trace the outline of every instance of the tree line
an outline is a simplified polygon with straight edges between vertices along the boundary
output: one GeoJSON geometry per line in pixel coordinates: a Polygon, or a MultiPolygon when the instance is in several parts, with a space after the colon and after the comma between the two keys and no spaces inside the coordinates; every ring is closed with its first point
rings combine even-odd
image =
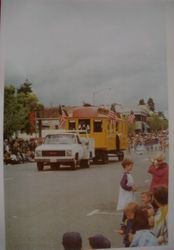
{"type": "MultiPolygon", "coordinates": [[[[31,126],[30,119],[29,121],[29,116],[31,112],[36,112],[44,109],[44,105],[40,102],[38,98],[32,89],[32,84],[27,78],[26,81],[17,88],[13,85],[5,85],[4,92],[4,138],[9,138],[13,135],[18,133],[18,131],[24,132],[29,134],[29,133],[33,132],[31,126]]],[[[147,105],[149,112],[147,119],[147,123],[152,131],[155,131],[168,128],[168,122],[163,113],[164,112],[155,112],[155,103],[152,98],[149,98],[146,104],[143,98],[139,100],[139,105],[147,105]]]]}
{"type": "Polygon", "coordinates": [[[17,131],[21,131],[25,132],[29,134],[31,132],[31,128],[29,118],[30,112],[35,112],[35,111],[43,109],[44,106],[39,102],[38,98],[32,89],[32,83],[30,82],[26,79],[26,81],[18,88],[17,88],[13,85],[5,86],[4,89],[4,138],[8,138],[15,134],[16,134],[17,137],[17,131]]]}

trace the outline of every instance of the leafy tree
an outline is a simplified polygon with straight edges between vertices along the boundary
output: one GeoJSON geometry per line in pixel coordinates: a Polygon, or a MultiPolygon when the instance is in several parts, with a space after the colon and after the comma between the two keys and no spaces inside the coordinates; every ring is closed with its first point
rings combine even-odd
{"type": "Polygon", "coordinates": [[[168,120],[166,119],[162,119],[161,122],[161,129],[165,129],[164,130],[168,129],[168,120]]]}
{"type": "Polygon", "coordinates": [[[22,105],[18,103],[16,98],[15,91],[15,87],[11,85],[8,87],[6,86],[4,90],[4,137],[7,138],[11,137],[15,132],[16,134],[18,130],[23,129],[24,123],[23,125],[23,120],[25,116],[25,113],[26,111],[22,105]]]}
{"type": "Polygon", "coordinates": [[[152,110],[154,113],[155,109],[155,104],[152,98],[149,98],[147,102],[149,108],[151,112],[152,110]]]}
{"type": "Polygon", "coordinates": [[[34,95],[36,94],[32,92],[30,93],[25,93],[27,94],[20,92],[22,93],[17,94],[17,99],[18,103],[22,104],[26,109],[28,112],[36,110],[38,106],[39,102],[39,101],[36,95],[34,95]]]}
{"type": "Polygon", "coordinates": [[[17,93],[22,93],[27,94],[28,93],[32,93],[32,86],[31,88],[32,84],[27,78],[24,83],[20,86],[21,87],[17,89],[17,93]]]}
{"type": "Polygon", "coordinates": [[[128,130],[128,134],[131,135],[135,134],[135,123],[131,124],[129,122],[128,130]]]}
{"type": "Polygon", "coordinates": [[[149,118],[148,116],[147,122],[149,126],[152,131],[157,131],[163,129],[167,129],[168,127],[168,122],[165,118],[164,120],[163,118],[158,116],[158,114],[153,113],[149,118]]]}
{"type": "Polygon", "coordinates": [[[145,105],[145,103],[144,99],[140,99],[139,101],[139,105],[145,105]]]}
{"type": "Polygon", "coordinates": [[[161,111],[159,111],[158,114],[159,118],[160,116],[162,120],[162,118],[165,119],[165,116],[163,112],[161,111]]]}
{"type": "Polygon", "coordinates": [[[83,106],[86,107],[90,107],[92,105],[89,103],[83,102],[83,106]]]}
{"type": "Polygon", "coordinates": [[[23,122],[24,124],[24,131],[28,133],[31,132],[30,129],[30,125],[29,116],[30,112],[36,112],[42,109],[43,107],[43,105],[39,103],[39,101],[35,93],[31,92],[21,92],[17,94],[17,102],[21,105],[22,105],[25,110],[25,114],[26,114],[23,122]]]}
{"type": "MultiPolygon", "coordinates": [[[[33,92],[28,89],[28,90],[21,91],[17,91],[17,95],[15,92],[15,87],[12,85],[5,87],[4,96],[4,135],[6,138],[10,137],[15,133],[17,134],[18,131],[21,130],[28,133],[31,132],[31,127],[29,119],[29,116],[30,112],[36,112],[42,109],[43,105],[39,103],[39,101],[37,97],[33,92]]],[[[18,90],[21,89],[20,87],[18,90]]]]}

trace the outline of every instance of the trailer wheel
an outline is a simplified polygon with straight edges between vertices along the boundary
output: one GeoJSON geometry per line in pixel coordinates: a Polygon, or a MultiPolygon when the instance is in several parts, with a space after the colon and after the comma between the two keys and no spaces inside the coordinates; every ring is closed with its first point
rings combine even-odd
{"type": "Polygon", "coordinates": [[[37,162],[37,169],[38,171],[42,171],[43,169],[43,162],[37,162]]]}
{"type": "Polygon", "coordinates": [[[83,168],[89,168],[90,166],[90,160],[89,159],[85,159],[84,161],[84,159],[80,161],[80,167],[83,168]]]}
{"type": "Polygon", "coordinates": [[[123,161],[124,157],[124,153],[121,151],[119,152],[118,153],[118,159],[119,161],[123,161]]]}
{"type": "Polygon", "coordinates": [[[95,156],[93,159],[93,163],[96,164],[98,164],[98,158],[95,156]]]}
{"type": "Polygon", "coordinates": [[[107,152],[103,152],[102,155],[102,162],[103,164],[107,164],[108,162],[108,156],[107,152]]]}

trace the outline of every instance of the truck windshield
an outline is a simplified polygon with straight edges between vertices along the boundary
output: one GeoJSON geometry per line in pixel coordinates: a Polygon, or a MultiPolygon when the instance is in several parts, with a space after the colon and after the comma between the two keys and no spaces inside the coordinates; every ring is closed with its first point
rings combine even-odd
{"type": "Polygon", "coordinates": [[[47,135],[45,139],[44,144],[73,144],[77,143],[76,138],[76,136],[72,134],[58,134],[56,135],[47,135]]]}

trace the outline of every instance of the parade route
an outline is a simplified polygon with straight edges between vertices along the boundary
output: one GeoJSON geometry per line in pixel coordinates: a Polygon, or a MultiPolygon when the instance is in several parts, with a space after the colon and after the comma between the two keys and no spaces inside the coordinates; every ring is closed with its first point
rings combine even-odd
{"type": "MultiPolygon", "coordinates": [[[[111,241],[113,247],[122,247],[122,239],[120,235],[116,233],[119,227],[122,216],[121,212],[116,210],[120,177],[122,173],[121,163],[115,160],[103,165],[101,164],[93,165],[88,169],[78,169],[74,171],[67,169],[63,169],[54,171],[46,170],[38,172],[35,163],[29,163],[17,165],[4,165],[5,181],[5,200],[6,222],[6,228],[7,250],[17,250],[21,249],[30,250],[45,250],[49,249],[54,250],[61,249],[61,238],[64,232],[69,231],[78,231],[82,234],[84,249],[88,248],[88,237],[96,233],[101,233],[107,236],[111,241]]],[[[156,152],[146,152],[142,155],[138,155],[134,152],[125,154],[135,162],[135,167],[133,171],[133,175],[136,183],[139,188],[136,194],[137,202],[139,199],[141,191],[148,189],[150,181],[150,176],[147,172],[149,162],[147,160],[156,152]]]]}

